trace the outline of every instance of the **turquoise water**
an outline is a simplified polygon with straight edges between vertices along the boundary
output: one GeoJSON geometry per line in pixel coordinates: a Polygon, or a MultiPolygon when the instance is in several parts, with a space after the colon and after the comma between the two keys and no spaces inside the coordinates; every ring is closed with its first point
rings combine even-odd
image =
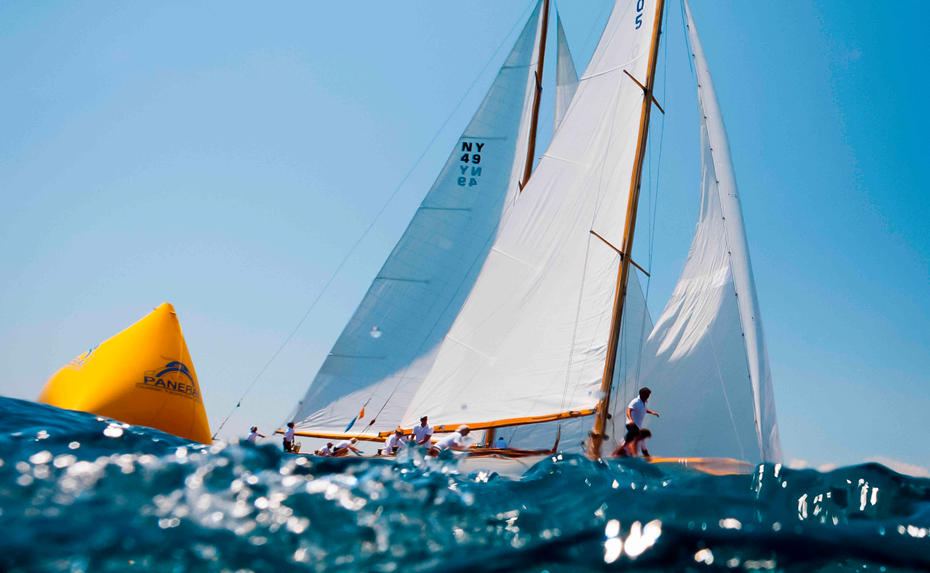
{"type": "Polygon", "coordinates": [[[913,571],[930,569],[930,480],[904,476],[873,463],[823,473],[764,464],[753,475],[718,477],[652,466],[639,460],[598,463],[579,456],[555,456],[538,463],[517,481],[485,473],[459,474],[455,459],[427,459],[415,451],[400,461],[287,457],[274,446],[229,445],[197,446],[156,431],[0,397],[0,570],[7,571],[550,571],[624,570],[629,571],[913,571]]]}

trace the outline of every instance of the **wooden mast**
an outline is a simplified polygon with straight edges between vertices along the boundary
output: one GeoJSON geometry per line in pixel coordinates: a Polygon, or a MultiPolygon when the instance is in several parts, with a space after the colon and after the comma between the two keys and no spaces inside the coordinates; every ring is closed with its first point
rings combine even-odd
{"type": "Polygon", "coordinates": [[[623,304],[626,295],[641,181],[643,162],[645,156],[649,124],[653,99],[652,95],[664,4],[664,0],[657,0],[655,19],[646,80],[645,85],[639,84],[643,89],[643,100],[636,154],[632,174],[622,246],[622,256],[615,293],[608,350],[600,391],[601,398],[597,406],[594,425],[588,445],[587,456],[595,460],[601,457],[601,448],[605,435],[610,399],[610,395],[617,357],[621,329],[623,304]]]}
{"type": "Polygon", "coordinates": [[[526,160],[523,175],[519,183],[519,189],[522,190],[529,180],[532,171],[534,160],[540,102],[542,93],[542,80],[545,54],[548,20],[549,0],[543,0],[540,29],[538,44],[538,55],[537,68],[534,75],[536,80],[528,142],[526,160]]]}

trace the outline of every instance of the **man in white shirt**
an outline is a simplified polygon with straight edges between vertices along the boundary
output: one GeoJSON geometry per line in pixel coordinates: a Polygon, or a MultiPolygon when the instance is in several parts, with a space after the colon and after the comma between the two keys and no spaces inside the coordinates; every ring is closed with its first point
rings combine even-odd
{"type": "Polygon", "coordinates": [[[647,408],[646,403],[651,395],[651,391],[648,387],[644,387],[639,390],[639,395],[630,402],[626,410],[626,433],[622,443],[628,444],[632,444],[642,427],[646,413],[659,417],[658,413],[647,408]]]}
{"type": "Polygon", "coordinates": [[[643,426],[644,418],[647,413],[659,417],[658,413],[647,408],[646,404],[651,394],[651,389],[644,387],[639,390],[639,395],[630,402],[626,410],[626,419],[627,429],[632,424],[638,429],[643,426]]]}
{"type": "Polygon", "coordinates": [[[315,453],[321,456],[333,456],[333,442],[328,442],[325,447],[322,448],[315,453]]]}
{"type": "Polygon", "coordinates": [[[358,442],[358,438],[352,438],[349,440],[345,440],[337,444],[332,455],[335,457],[347,456],[350,451],[355,453],[357,455],[361,455],[362,452],[355,446],[358,442]]]}
{"type": "Polygon", "coordinates": [[[460,450],[465,448],[465,438],[470,432],[470,428],[466,425],[462,425],[457,428],[456,432],[453,433],[440,440],[434,445],[433,449],[437,452],[447,449],[460,450]]]}
{"type": "Polygon", "coordinates": [[[293,447],[295,435],[295,425],[292,421],[287,424],[287,429],[284,435],[283,442],[283,448],[285,452],[293,452],[293,447]]]}
{"type": "Polygon", "coordinates": [[[420,424],[415,426],[412,431],[413,439],[417,444],[424,444],[429,446],[430,439],[433,433],[433,429],[432,426],[428,425],[428,417],[423,415],[420,419],[420,424]]]}
{"type": "Polygon", "coordinates": [[[404,444],[403,431],[401,428],[396,428],[393,434],[386,439],[384,446],[382,450],[382,455],[387,456],[396,454],[398,449],[404,444]]]}
{"type": "Polygon", "coordinates": [[[258,437],[264,438],[267,437],[263,435],[258,432],[258,426],[251,426],[250,433],[246,440],[250,443],[256,443],[258,437]]]}

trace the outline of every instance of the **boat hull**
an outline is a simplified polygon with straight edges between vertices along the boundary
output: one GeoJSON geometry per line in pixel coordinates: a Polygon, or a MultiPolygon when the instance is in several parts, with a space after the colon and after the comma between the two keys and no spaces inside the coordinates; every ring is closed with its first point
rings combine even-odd
{"type": "MultiPolygon", "coordinates": [[[[497,453],[482,453],[478,455],[460,455],[459,468],[461,473],[492,472],[511,479],[519,479],[528,470],[539,462],[558,453],[549,452],[531,453],[513,456],[497,453]]],[[[731,458],[691,457],[672,458],[668,457],[645,458],[648,463],[673,471],[688,470],[713,475],[748,475],[754,471],[755,466],[748,462],[731,458]]],[[[380,456],[358,456],[370,459],[389,460],[396,458],[380,456]]],[[[311,454],[299,454],[314,457],[324,457],[311,454]]],[[[326,459],[334,459],[327,455],[326,459]]]]}

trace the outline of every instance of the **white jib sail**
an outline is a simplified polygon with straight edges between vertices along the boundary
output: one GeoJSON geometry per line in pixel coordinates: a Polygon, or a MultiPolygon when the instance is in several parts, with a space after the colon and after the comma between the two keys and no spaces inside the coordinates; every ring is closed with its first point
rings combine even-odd
{"type": "Polygon", "coordinates": [[[656,455],[683,456],[722,456],[752,461],[779,461],[781,456],[770,373],[737,190],[724,125],[703,51],[688,6],[685,2],[690,39],[696,71],[701,119],[702,169],[700,216],[686,264],[673,294],[649,338],[645,352],[647,367],[642,383],[654,390],[650,406],[661,413],[661,420],[649,420],[656,430],[649,449],[656,455]]]}
{"type": "Polygon", "coordinates": [[[526,152],[528,128],[535,85],[540,8],[538,3],[485,98],[452,151],[444,167],[313,380],[294,417],[298,430],[342,433],[364,407],[366,416],[356,422],[350,431],[375,433],[395,427],[434,359],[436,351],[471,288],[491,244],[504,211],[513,203],[526,152]]]}
{"type": "Polygon", "coordinates": [[[557,15],[557,61],[554,126],[557,130],[578,87],[578,78],[576,70],[562,24],[561,17],[557,15]]]}
{"type": "Polygon", "coordinates": [[[466,303],[442,344],[436,361],[403,419],[409,425],[422,415],[429,415],[432,423],[486,422],[589,408],[596,404],[604,365],[619,258],[618,253],[592,234],[593,230],[616,245],[621,242],[644,93],[623,71],[645,82],[656,10],[655,1],[618,0],[597,49],[557,132],[529,182],[508,215],[466,303]]]}

